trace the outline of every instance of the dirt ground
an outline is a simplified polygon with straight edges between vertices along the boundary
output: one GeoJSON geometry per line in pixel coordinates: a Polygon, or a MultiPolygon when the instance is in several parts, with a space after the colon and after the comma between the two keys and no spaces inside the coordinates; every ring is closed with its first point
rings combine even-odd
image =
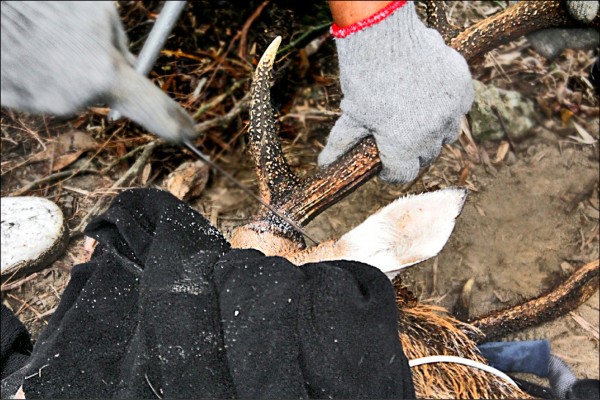
{"type": "MultiPolygon", "coordinates": [[[[538,120],[526,138],[514,142],[514,149],[496,158],[507,143],[476,140],[476,150],[461,141],[445,148],[440,157],[413,185],[388,185],[376,177],[308,224],[307,231],[320,240],[339,237],[381,207],[407,192],[418,193],[461,184],[469,189],[468,199],[447,246],[437,257],[403,271],[403,281],[424,300],[453,310],[463,286],[470,278],[474,280],[467,314],[472,317],[534,297],[568,277],[575,269],[599,257],[599,191],[598,100],[583,79],[599,51],[568,51],[552,62],[542,59],[523,39],[495,50],[471,68],[475,79],[503,88],[517,90],[537,104],[538,120]],[[595,140],[587,145],[581,141],[574,123],[581,125],[595,140]]],[[[184,161],[194,160],[189,154],[165,145],[154,151],[132,180],[115,185],[153,137],[124,121],[107,127],[102,107],[70,120],[31,117],[2,110],[2,196],[21,194],[47,197],[61,205],[72,231],[98,210],[93,207],[100,202],[105,205],[114,194],[127,187],[162,187],[168,174],[184,161]],[[84,131],[95,141],[72,160],[57,160],[47,149],[72,130],[84,131]],[[61,171],[94,167],[96,172],[60,177],[23,191],[25,185],[61,171]],[[51,168],[58,162],[65,164],[61,169],[51,168]]],[[[316,158],[339,111],[340,92],[337,80],[335,48],[329,37],[312,53],[294,51],[279,65],[285,73],[278,76],[275,101],[280,110],[281,135],[288,160],[300,176],[315,170],[316,158]]],[[[568,315],[505,339],[550,339],[553,352],[565,360],[580,378],[599,378],[599,296],[597,291],[586,303],[568,315]]],[[[84,259],[83,238],[75,234],[66,252],[48,268],[20,281],[2,283],[2,301],[14,310],[36,338],[52,314],[67,283],[70,269],[84,259]]],[[[211,172],[203,192],[188,202],[226,233],[248,220],[257,205],[225,179],[211,172]]],[[[248,123],[244,112],[231,122],[219,124],[207,131],[198,145],[243,183],[254,188],[255,178],[241,139],[248,123]]],[[[246,86],[241,86],[224,101],[215,104],[215,95],[233,80],[249,75],[250,63],[240,67],[224,58],[219,72],[212,77],[202,98],[186,103],[188,109],[209,105],[208,111],[197,119],[204,122],[221,116],[243,97],[246,86]]],[[[163,67],[173,65],[191,79],[175,83],[170,90],[182,101],[185,91],[200,81],[183,61],[162,56],[152,77],[165,85],[174,70],[163,67]]],[[[477,2],[452,7],[452,12],[465,26],[499,9],[498,2],[477,2]]],[[[245,13],[228,34],[202,25],[215,50],[225,48],[237,30],[250,17],[245,13]]],[[[129,17],[130,36],[138,31],[134,24],[150,9],[122,2],[122,14],[129,17]]],[[[194,66],[207,75],[213,73],[210,54],[194,53],[207,59],[194,66]]],[[[250,32],[261,27],[265,22],[259,18],[250,32]]],[[[254,37],[249,33],[248,48],[254,37]]]]}

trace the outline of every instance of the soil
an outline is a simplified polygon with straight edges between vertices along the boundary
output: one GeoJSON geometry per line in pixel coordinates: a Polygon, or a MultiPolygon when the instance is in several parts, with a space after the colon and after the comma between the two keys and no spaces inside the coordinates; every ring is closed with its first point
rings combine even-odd
{"type": "MultiPolygon", "coordinates": [[[[411,185],[393,186],[374,178],[308,224],[307,231],[320,240],[339,237],[384,205],[407,192],[418,193],[459,185],[469,188],[468,199],[449,242],[438,256],[402,272],[403,281],[424,301],[442,305],[462,319],[524,301],[547,290],[599,255],[599,194],[598,97],[581,88],[582,78],[599,51],[568,51],[552,63],[540,58],[523,40],[501,48],[471,68],[475,78],[505,89],[516,89],[538,104],[539,120],[536,127],[506,155],[495,161],[502,142],[478,142],[475,154],[462,142],[445,147],[439,159],[411,185]],[[467,280],[474,279],[468,309],[456,308],[458,298],[467,280]],[[589,145],[576,140],[575,120],[597,139],[589,145]],[[551,69],[565,75],[563,85],[547,83],[551,69]],[[518,52],[508,68],[497,59],[518,52]]],[[[340,109],[334,43],[328,38],[310,58],[295,50],[281,66],[277,85],[285,81],[285,89],[274,95],[281,112],[281,135],[288,160],[300,176],[314,171],[317,156],[340,109]]],[[[69,121],[26,116],[2,110],[2,196],[14,194],[23,184],[50,174],[47,164],[26,162],[67,131],[75,128],[89,132],[103,147],[87,153],[72,168],[91,158],[99,168],[152,139],[125,122],[107,128],[101,115],[91,112],[69,121]]],[[[568,315],[504,339],[549,339],[554,353],[564,359],[580,378],[599,378],[599,296],[597,291],[586,303],[568,315]]],[[[75,236],[64,255],[46,269],[10,288],[3,284],[2,301],[11,307],[36,338],[48,321],[66,285],[72,266],[86,259],[82,236],[75,236]]],[[[118,190],[110,187],[134,162],[125,160],[104,176],[97,174],[79,175],[31,190],[25,194],[49,197],[61,206],[73,231],[100,200],[108,201],[118,190]]],[[[212,172],[202,195],[187,201],[228,235],[234,226],[244,224],[256,209],[256,204],[229,182],[212,172]]],[[[239,138],[244,132],[247,115],[241,116],[221,132],[224,140],[219,141],[219,128],[209,132],[199,145],[247,186],[255,186],[251,163],[239,138]]],[[[192,160],[189,154],[164,146],[154,152],[142,174],[127,187],[161,187],[166,175],[182,162],[192,160]]],[[[503,2],[475,2],[460,14],[466,25],[503,2]]],[[[208,119],[225,111],[242,96],[236,94],[204,116],[208,119]]],[[[208,29],[216,49],[226,34],[208,29]]],[[[212,81],[209,92],[228,85],[225,78],[212,81]]],[[[231,28],[233,35],[249,16],[244,13],[231,28]]],[[[148,11],[130,8],[127,15],[137,15],[148,11]]],[[[160,59],[156,70],[175,61],[160,59]]],[[[250,29],[248,47],[259,34],[250,29]]],[[[177,64],[187,74],[187,65],[177,64]]]]}

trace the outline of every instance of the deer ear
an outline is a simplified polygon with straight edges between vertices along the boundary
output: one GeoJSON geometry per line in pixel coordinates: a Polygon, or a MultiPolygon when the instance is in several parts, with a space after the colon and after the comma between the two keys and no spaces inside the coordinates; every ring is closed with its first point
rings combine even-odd
{"type": "Polygon", "coordinates": [[[456,219],[462,210],[467,194],[466,188],[451,188],[433,192],[402,197],[375,213],[358,226],[343,236],[332,245],[336,248],[335,253],[343,259],[359,261],[375,266],[392,278],[401,269],[428,259],[439,253],[451,235],[456,219]]]}

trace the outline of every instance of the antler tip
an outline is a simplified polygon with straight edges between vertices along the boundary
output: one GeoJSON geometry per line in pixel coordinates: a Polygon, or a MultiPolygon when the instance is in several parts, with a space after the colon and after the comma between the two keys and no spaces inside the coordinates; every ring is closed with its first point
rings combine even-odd
{"type": "Polygon", "coordinates": [[[280,45],[282,38],[281,36],[277,36],[271,43],[265,51],[261,58],[259,62],[259,66],[264,67],[270,69],[272,66],[276,57],[277,51],[280,45]]]}

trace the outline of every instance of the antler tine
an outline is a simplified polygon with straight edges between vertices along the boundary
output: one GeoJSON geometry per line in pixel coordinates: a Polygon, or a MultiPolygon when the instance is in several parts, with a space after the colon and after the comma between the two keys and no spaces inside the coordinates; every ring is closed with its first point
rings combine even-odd
{"type": "Polygon", "coordinates": [[[480,331],[468,333],[471,338],[477,342],[494,340],[509,333],[516,332],[554,319],[575,309],[586,301],[598,290],[600,272],[599,268],[600,260],[596,259],[577,270],[565,281],[544,294],[521,304],[503,309],[494,311],[468,322],[480,331]]]}
{"type": "Polygon", "coordinates": [[[299,180],[292,172],[284,157],[280,142],[277,136],[274,113],[271,103],[270,91],[273,65],[278,48],[282,39],[279,35],[269,46],[261,58],[255,72],[251,89],[250,121],[249,134],[249,149],[255,163],[255,168],[258,179],[260,195],[267,203],[275,206],[282,201],[291,192],[292,188],[298,184],[299,180]]]}
{"type": "Polygon", "coordinates": [[[289,198],[295,187],[299,186],[299,180],[292,172],[283,154],[281,144],[277,135],[276,123],[272,106],[270,92],[272,76],[272,69],[281,40],[279,35],[268,47],[261,58],[255,72],[251,88],[250,123],[248,138],[249,150],[254,160],[255,170],[258,179],[259,195],[264,202],[283,215],[291,221],[292,225],[278,217],[272,212],[263,206],[251,224],[250,228],[260,232],[270,231],[275,232],[296,242],[303,247],[304,241],[300,233],[295,230],[293,225],[298,226],[293,218],[289,218],[279,206],[289,198]]]}

